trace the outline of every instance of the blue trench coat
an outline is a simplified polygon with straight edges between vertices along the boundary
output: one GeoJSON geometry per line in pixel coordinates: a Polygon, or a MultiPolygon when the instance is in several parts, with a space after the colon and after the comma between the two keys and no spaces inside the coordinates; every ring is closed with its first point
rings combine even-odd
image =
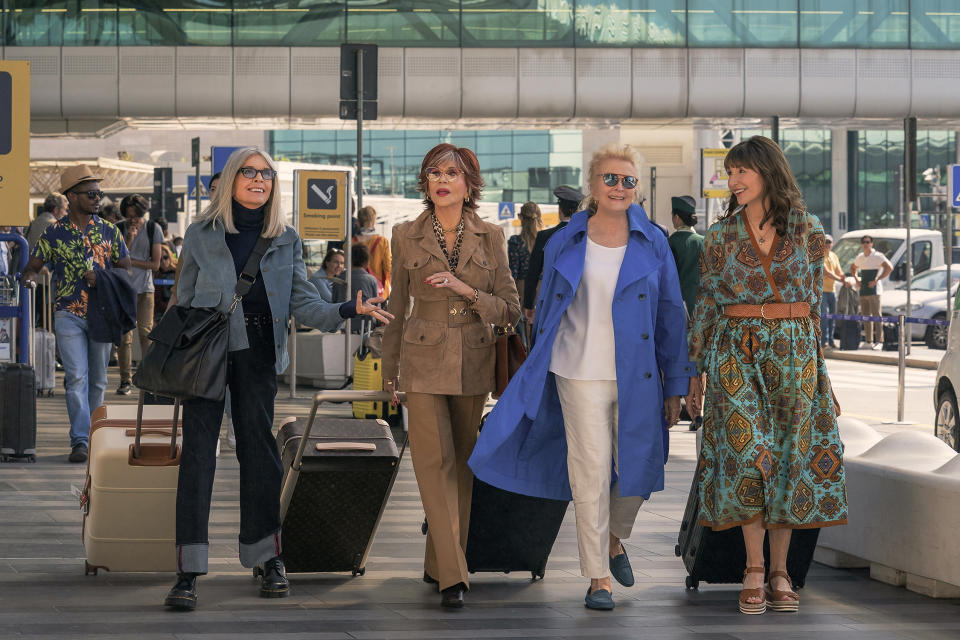
{"type": "MultiPolygon", "coordinates": [[[[664,396],[685,396],[696,367],[688,358],[685,311],[675,264],[666,236],[648,220],[643,208],[635,204],[628,209],[630,234],[614,295],[613,312],[619,404],[618,471],[621,496],[646,496],[664,488],[664,466],[669,449],[663,404],[664,396]]],[[[538,298],[534,326],[536,344],[486,421],[469,463],[477,478],[497,487],[525,495],[564,500],[572,500],[567,468],[567,451],[562,412],[554,378],[549,369],[552,347],[560,322],[580,283],[585,258],[588,215],[586,211],[575,214],[569,224],[553,236],[546,247],[543,278],[538,298]]]]}

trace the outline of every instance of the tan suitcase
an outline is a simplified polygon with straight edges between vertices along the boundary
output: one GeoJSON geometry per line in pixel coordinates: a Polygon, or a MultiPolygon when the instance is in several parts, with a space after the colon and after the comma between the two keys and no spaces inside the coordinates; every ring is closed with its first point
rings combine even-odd
{"type": "Polygon", "coordinates": [[[176,568],[175,535],[175,510],[181,445],[180,428],[175,437],[170,426],[179,422],[179,405],[146,406],[139,417],[125,407],[100,407],[104,410],[91,431],[87,480],[80,498],[84,513],[82,535],[86,554],[85,573],[96,575],[98,569],[129,572],[174,572],[176,568]]]}

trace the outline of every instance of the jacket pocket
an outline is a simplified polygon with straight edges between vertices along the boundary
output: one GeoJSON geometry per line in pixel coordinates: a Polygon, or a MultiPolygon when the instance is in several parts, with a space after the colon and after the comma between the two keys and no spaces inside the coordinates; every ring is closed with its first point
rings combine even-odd
{"type": "Polygon", "coordinates": [[[495,343],[495,338],[492,326],[484,323],[473,323],[462,326],[462,337],[465,346],[473,348],[491,348],[495,343]]]}
{"type": "Polygon", "coordinates": [[[460,279],[467,284],[478,289],[483,292],[489,292],[493,291],[495,275],[496,262],[490,259],[480,251],[472,256],[462,269],[458,269],[460,279]]]}
{"type": "Polygon", "coordinates": [[[191,306],[196,308],[201,307],[207,307],[214,308],[219,306],[223,294],[222,291],[216,290],[197,290],[191,303],[191,306]]]}
{"type": "Polygon", "coordinates": [[[424,346],[437,346],[444,342],[446,338],[446,334],[448,329],[446,323],[412,317],[407,320],[404,331],[403,340],[405,344],[424,346]]]}

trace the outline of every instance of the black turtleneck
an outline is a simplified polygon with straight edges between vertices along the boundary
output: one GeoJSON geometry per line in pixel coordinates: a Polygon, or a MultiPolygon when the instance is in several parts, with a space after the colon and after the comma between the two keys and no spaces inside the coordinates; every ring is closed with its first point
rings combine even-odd
{"type": "MultiPolygon", "coordinates": [[[[225,233],[225,239],[234,261],[236,275],[239,276],[263,229],[264,219],[264,208],[249,209],[241,205],[234,200],[232,204],[233,221],[238,233],[225,233]]],[[[244,296],[242,304],[244,313],[271,314],[266,290],[261,273],[258,269],[256,280],[248,294],[244,296]]]]}

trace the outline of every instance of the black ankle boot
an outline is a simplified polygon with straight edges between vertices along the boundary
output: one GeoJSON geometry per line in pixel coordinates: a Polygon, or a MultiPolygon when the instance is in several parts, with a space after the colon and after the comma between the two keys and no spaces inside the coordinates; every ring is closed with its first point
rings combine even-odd
{"type": "Polygon", "coordinates": [[[441,591],[442,596],[441,605],[442,607],[451,608],[462,608],[464,605],[464,593],[466,589],[464,583],[456,583],[458,584],[446,588],[441,591]]]}
{"type": "Polygon", "coordinates": [[[289,596],[289,584],[285,574],[285,569],[281,558],[277,556],[265,562],[262,569],[260,589],[260,596],[268,598],[280,598],[289,596]]]}
{"type": "Polygon", "coordinates": [[[176,610],[191,611],[195,609],[197,605],[197,598],[196,582],[198,574],[192,573],[178,573],[176,583],[169,591],[164,601],[164,605],[176,610]]]}

